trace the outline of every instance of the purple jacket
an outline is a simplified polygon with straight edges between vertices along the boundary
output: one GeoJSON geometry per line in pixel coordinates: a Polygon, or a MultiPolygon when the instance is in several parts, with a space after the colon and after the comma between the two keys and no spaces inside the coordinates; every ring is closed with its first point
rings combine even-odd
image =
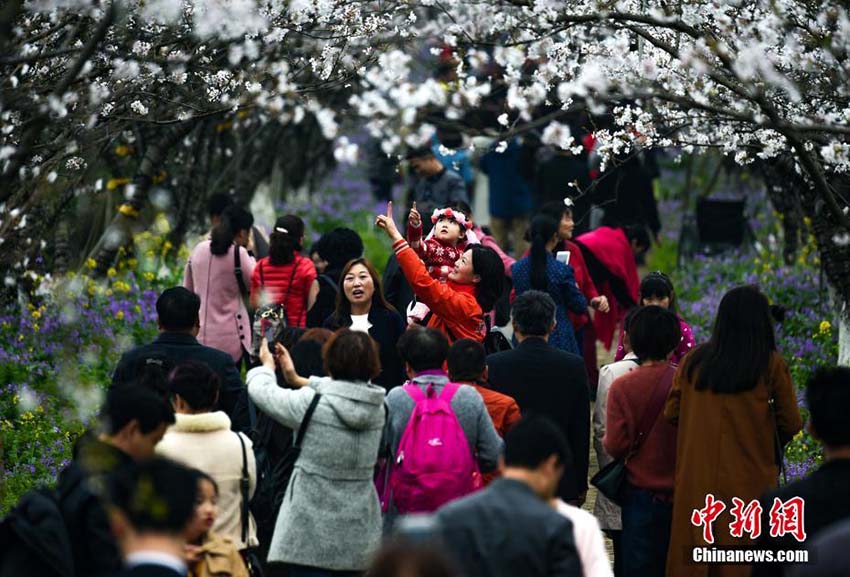
{"type": "Polygon", "coordinates": [[[200,316],[200,330],[197,339],[201,344],[227,352],[237,363],[242,359],[242,350],[251,351],[251,321],[241,295],[234,271],[234,248],[239,248],[243,281],[249,289],[255,261],[247,252],[245,248],[232,245],[226,255],[212,255],[209,240],[204,240],[197,244],[192,251],[185,269],[183,285],[200,296],[201,301],[200,316]]]}

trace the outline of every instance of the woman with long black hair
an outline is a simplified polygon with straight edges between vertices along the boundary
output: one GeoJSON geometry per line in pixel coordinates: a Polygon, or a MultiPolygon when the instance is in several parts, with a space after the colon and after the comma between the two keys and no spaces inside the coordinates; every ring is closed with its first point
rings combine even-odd
{"type": "Polygon", "coordinates": [[[251,322],[243,297],[243,287],[250,287],[255,261],[246,250],[254,220],[251,213],[237,206],[230,206],[222,213],[220,222],[213,228],[209,239],[199,242],[192,251],[184,272],[184,287],[200,296],[201,300],[200,317],[200,331],[197,338],[200,343],[229,353],[236,363],[241,361],[244,352],[251,351],[251,322]]]}
{"type": "Polygon", "coordinates": [[[549,343],[556,348],[579,355],[581,354],[575,338],[575,334],[567,313],[571,311],[577,314],[583,314],[587,307],[587,301],[578,288],[572,267],[558,260],[552,255],[552,251],[561,241],[559,234],[559,222],[549,215],[541,214],[533,218],[530,229],[531,245],[530,254],[513,264],[513,280],[516,297],[531,289],[548,292],[556,304],[556,326],[549,339],[549,343]]]}
{"type": "Polygon", "coordinates": [[[672,531],[666,573],[669,577],[710,576],[730,577],[750,575],[750,566],[713,564],[706,572],[706,565],[692,564],[689,552],[695,547],[709,546],[703,539],[703,527],[691,523],[692,512],[706,508],[709,493],[724,501],[726,508],[713,523],[715,547],[754,547],[748,535],[732,537],[729,529],[733,496],[746,505],[777,486],[782,448],[803,426],[788,366],[776,349],[774,330],[768,299],[754,286],[742,286],[730,290],[721,301],[710,340],[686,355],[676,374],[665,409],[667,419],[678,426],[672,531]]]}

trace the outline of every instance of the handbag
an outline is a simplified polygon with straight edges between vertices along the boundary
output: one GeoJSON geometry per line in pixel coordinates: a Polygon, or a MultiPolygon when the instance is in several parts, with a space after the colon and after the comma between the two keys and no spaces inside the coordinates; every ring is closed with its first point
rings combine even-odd
{"type": "Polygon", "coordinates": [[[667,368],[656,386],[647,408],[643,414],[640,424],[637,430],[637,436],[625,459],[616,459],[601,469],[591,478],[590,483],[594,486],[606,497],[617,505],[622,506],[624,489],[626,482],[626,465],[629,459],[636,455],[644,438],[651,430],[662,410],[670,389],[674,372],[667,368]]]}
{"type": "MultiPolygon", "coordinates": [[[[254,358],[258,357],[262,338],[269,337],[269,345],[271,349],[274,343],[282,337],[283,330],[287,327],[286,310],[285,305],[293,283],[299,260],[297,255],[293,261],[292,272],[283,298],[280,303],[267,304],[258,306],[254,314],[252,326],[252,349],[251,353],[254,358]],[[270,329],[271,333],[267,334],[270,329]]],[[[258,264],[260,280],[260,288],[265,286],[262,264],[258,264]]]]}
{"type": "MultiPolygon", "coordinates": [[[[320,393],[315,393],[293,440],[293,445],[280,461],[272,465],[266,455],[257,458],[257,484],[253,498],[249,498],[250,477],[248,471],[246,448],[241,434],[237,433],[242,449],[242,475],[240,480],[242,541],[247,542],[249,522],[249,510],[254,515],[259,535],[263,537],[260,546],[264,557],[268,550],[274,530],[274,525],[296,462],[298,458],[306,431],[321,397],[320,393]]],[[[262,577],[262,561],[255,549],[247,549],[249,557],[252,553],[256,558],[257,572],[248,567],[252,577],[262,577]]],[[[258,453],[264,452],[266,447],[260,445],[258,453]]]]}

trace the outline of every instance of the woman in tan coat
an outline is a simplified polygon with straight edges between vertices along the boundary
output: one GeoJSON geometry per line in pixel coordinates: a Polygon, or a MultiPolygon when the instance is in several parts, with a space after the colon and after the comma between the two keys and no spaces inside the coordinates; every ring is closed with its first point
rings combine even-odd
{"type": "Polygon", "coordinates": [[[692,548],[710,546],[703,539],[703,527],[691,523],[694,511],[706,508],[707,493],[726,506],[712,524],[714,546],[752,547],[753,543],[745,532],[742,538],[731,537],[729,525],[732,521],[733,496],[741,499],[745,505],[777,485],[778,469],[775,436],[777,428],[783,446],[801,429],[802,423],[791,378],[785,363],[776,350],[774,333],[767,299],[755,286],[743,286],[730,290],[721,300],[711,340],[686,356],[676,375],[665,409],[666,418],[678,426],[672,533],[667,562],[666,577],[749,576],[750,565],[697,564],[692,562],[692,548]],[[769,402],[772,398],[775,403],[775,420],[769,402]]]}

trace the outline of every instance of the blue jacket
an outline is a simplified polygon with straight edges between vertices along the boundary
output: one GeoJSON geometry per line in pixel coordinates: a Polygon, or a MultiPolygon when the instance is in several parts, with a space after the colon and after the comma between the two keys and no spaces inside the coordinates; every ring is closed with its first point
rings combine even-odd
{"type": "Polygon", "coordinates": [[[481,157],[479,166],[484,173],[488,175],[489,183],[489,209],[492,216],[507,219],[526,215],[532,211],[533,199],[531,189],[525,179],[521,176],[519,169],[521,146],[516,140],[512,140],[505,151],[501,153],[493,151],[488,152],[481,157]]]}
{"type": "MultiPolygon", "coordinates": [[[[549,339],[549,343],[554,347],[575,354],[581,355],[575,336],[573,326],[567,314],[567,310],[580,314],[585,312],[587,307],[587,301],[578,288],[572,267],[556,260],[554,256],[547,253],[547,269],[548,284],[547,291],[556,303],[556,326],[549,339]]],[[[531,257],[527,256],[515,263],[512,268],[514,288],[517,296],[531,289],[531,257]]]]}

